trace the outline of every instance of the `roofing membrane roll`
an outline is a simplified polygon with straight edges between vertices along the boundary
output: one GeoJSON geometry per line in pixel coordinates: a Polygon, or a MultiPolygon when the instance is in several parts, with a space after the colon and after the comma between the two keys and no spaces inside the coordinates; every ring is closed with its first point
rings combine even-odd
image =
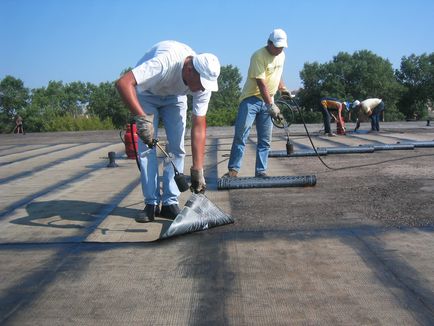
{"type": "Polygon", "coordinates": [[[299,187],[314,186],[316,183],[316,175],[308,175],[306,176],[283,176],[261,177],[248,177],[222,178],[218,180],[218,190],[233,189],[262,188],[267,188],[290,187],[299,187]]]}
{"type": "Polygon", "coordinates": [[[177,216],[165,233],[160,238],[162,239],[193,232],[205,230],[222,225],[229,224],[234,222],[233,218],[225,213],[208,199],[204,194],[192,194],[186,203],[185,206],[177,216]]]}

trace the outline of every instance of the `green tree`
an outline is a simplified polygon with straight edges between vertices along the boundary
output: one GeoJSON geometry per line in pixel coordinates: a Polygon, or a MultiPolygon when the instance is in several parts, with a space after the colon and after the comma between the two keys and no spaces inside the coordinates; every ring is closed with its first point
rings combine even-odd
{"type": "Polygon", "coordinates": [[[61,115],[65,113],[64,109],[64,103],[67,102],[66,97],[65,88],[62,81],[49,81],[49,84],[45,87],[37,88],[32,90],[32,98],[31,102],[34,109],[39,110],[42,115],[47,111],[54,113],[52,114],[61,115]]]}
{"type": "Polygon", "coordinates": [[[422,117],[426,115],[426,105],[428,101],[433,102],[434,100],[434,53],[428,54],[430,55],[424,54],[417,56],[413,54],[408,57],[404,56],[401,60],[400,70],[395,71],[396,76],[398,80],[404,88],[403,94],[398,104],[400,111],[404,113],[407,118],[412,118],[416,115],[422,117]]]}
{"type": "Polygon", "coordinates": [[[242,80],[242,77],[238,68],[231,65],[221,66],[221,72],[218,81],[219,88],[218,92],[214,92],[211,98],[209,105],[209,109],[230,109],[237,108],[239,103],[239,98],[241,93],[240,84],[242,80]]]}
{"type": "Polygon", "coordinates": [[[130,115],[129,111],[122,101],[120,96],[115,87],[115,82],[104,82],[95,87],[92,92],[89,99],[88,112],[97,116],[103,121],[109,118],[112,122],[114,126],[118,128],[122,128],[129,120],[130,115]]]}
{"type": "Polygon", "coordinates": [[[18,114],[22,115],[23,119],[27,118],[23,113],[28,104],[29,98],[29,90],[25,88],[22,80],[13,77],[8,75],[3,79],[0,82],[1,103],[0,104],[0,133],[9,132],[13,129],[15,116],[18,114]]]}
{"type": "Polygon", "coordinates": [[[325,71],[326,66],[318,63],[317,61],[312,63],[305,63],[303,68],[300,73],[300,77],[303,83],[304,87],[299,90],[298,96],[300,100],[301,105],[307,108],[318,108],[318,104],[319,100],[322,96],[322,90],[326,76],[325,71]]]}
{"type": "Polygon", "coordinates": [[[26,108],[25,115],[26,127],[27,131],[38,132],[42,132],[47,130],[47,124],[56,117],[64,115],[63,104],[66,100],[65,88],[62,81],[50,81],[46,87],[43,87],[32,89],[30,105],[26,108]]]}
{"type": "Polygon", "coordinates": [[[207,124],[210,126],[216,126],[231,125],[234,123],[239,102],[239,98],[241,93],[240,85],[242,77],[238,68],[231,65],[222,66],[220,75],[218,79],[219,88],[218,92],[213,92],[209,105],[207,116],[207,124]]]}
{"type": "Polygon", "coordinates": [[[76,82],[72,82],[65,86],[65,93],[64,102],[62,103],[63,111],[66,113],[76,117],[85,113],[86,108],[89,103],[92,92],[96,88],[90,83],[76,82]]]}
{"type": "MultiPolygon", "coordinates": [[[[235,120],[239,102],[239,98],[241,93],[240,84],[242,77],[237,67],[230,65],[220,67],[222,68],[218,80],[219,89],[218,92],[213,92],[209,104],[207,114],[207,126],[221,126],[232,125],[235,120]]],[[[187,126],[191,128],[191,110],[188,110],[187,115],[187,126]]],[[[192,98],[189,94],[188,99],[188,107],[192,108],[192,98]]]]}

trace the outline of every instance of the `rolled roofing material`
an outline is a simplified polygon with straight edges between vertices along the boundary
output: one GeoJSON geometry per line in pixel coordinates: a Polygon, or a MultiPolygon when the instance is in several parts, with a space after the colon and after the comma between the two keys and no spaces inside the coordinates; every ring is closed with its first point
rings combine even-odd
{"type": "Polygon", "coordinates": [[[235,222],[231,216],[226,214],[214,204],[203,194],[195,194],[193,193],[185,204],[185,206],[177,216],[167,230],[160,238],[161,239],[168,238],[174,236],[185,234],[197,231],[200,231],[235,222]]]}
{"type": "Polygon", "coordinates": [[[316,183],[316,175],[309,175],[307,176],[283,176],[261,177],[250,177],[222,178],[218,180],[218,190],[236,189],[259,188],[268,188],[291,187],[299,187],[314,186],[316,183]]]}

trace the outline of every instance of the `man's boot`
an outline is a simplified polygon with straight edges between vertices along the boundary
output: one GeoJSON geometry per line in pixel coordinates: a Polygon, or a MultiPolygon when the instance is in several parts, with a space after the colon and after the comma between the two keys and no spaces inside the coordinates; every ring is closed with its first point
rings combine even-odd
{"type": "Polygon", "coordinates": [[[159,216],[164,217],[162,218],[172,219],[172,220],[176,218],[176,216],[180,213],[180,209],[178,205],[179,204],[173,204],[171,205],[162,205],[161,210],[159,214],[159,216]]]}
{"type": "Polygon", "coordinates": [[[136,222],[140,223],[144,223],[153,222],[156,214],[159,210],[159,206],[157,205],[155,205],[147,204],[144,209],[144,210],[139,213],[139,214],[135,219],[136,222]]]}

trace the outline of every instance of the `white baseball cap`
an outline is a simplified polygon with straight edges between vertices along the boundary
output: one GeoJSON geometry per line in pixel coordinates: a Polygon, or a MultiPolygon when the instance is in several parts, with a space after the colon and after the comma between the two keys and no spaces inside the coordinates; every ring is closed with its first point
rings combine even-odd
{"type": "Polygon", "coordinates": [[[288,47],[287,42],[287,35],[284,30],[280,29],[276,29],[270,34],[269,38],[269,42],[270,40],[274,45],[274,46],[279,48],[283,47],[287,48],[288,47]]]}
{"type": "Polygon", "coordinates": [[[359,100],[355,100],[352,104],[352,108],[354,108],[358,106],[359,104],[360,106],[360,101],[359,100]]]}
{"type": "Polygon", "coordinates": [[[218,90],[218,82],[217,80],[220,73],[220,64],[218,58],[214,55],[210,53],[203,53],[193,57],[193,65],[195,69],[199,74],[201,83],[205,90],[216,91],[218,90]]]}

